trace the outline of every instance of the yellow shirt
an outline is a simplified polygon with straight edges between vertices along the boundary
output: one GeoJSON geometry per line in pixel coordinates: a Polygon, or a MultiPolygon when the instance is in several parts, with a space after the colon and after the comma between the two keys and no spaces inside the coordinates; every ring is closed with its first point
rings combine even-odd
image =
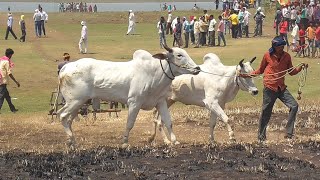
{"type": "Polygon", "coordinates": [[[229,20],[231,21],[232,25],[238,25],[239,23],[238,16],[235,14],[233,14],[229,16],[229,20]]]}
{"type": "Polygon", "coordinates": [[[9,79],[9,74],[10,76],[11,72],[9,65],[9,61],[5,60],[0,60],[0,85],[5,84],[7,84],[9,79]]]}
{"type": "Polygon", "coordinates": [[[313,28],[312,27],[308,27],[306,30],[307,37],[309,40],[313,40],[315,37],[315,32],[313,28]]]}

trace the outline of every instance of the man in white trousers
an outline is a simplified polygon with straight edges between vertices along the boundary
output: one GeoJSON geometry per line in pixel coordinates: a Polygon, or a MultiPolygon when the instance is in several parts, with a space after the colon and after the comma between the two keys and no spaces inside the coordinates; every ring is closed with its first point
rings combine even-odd
{"type": "Polygon", "coordinates": [[[135,16],[132,10],[129,10],[129,23],[128,28],[127,35],[132,34],[134,34],[135,28],[135,16]]]}
{"type": "Polygon", "coordinates": [[[81,33],[81,37],[79,43],[79,47],[80,53],[84,54],[87,53],[87,28],[86,23],[85,21],[81,21],[82,28],[81,33]]]}

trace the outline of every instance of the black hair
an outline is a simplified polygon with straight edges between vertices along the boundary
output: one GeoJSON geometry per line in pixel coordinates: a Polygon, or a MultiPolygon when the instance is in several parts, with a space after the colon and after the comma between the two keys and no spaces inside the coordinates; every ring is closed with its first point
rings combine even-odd
{"type": "Polygon", "coordinates": [[[11,48],[7,48],[9,49],[6,49],[5,54],[7,57],[14,54],[14,52],[11,48]]]}

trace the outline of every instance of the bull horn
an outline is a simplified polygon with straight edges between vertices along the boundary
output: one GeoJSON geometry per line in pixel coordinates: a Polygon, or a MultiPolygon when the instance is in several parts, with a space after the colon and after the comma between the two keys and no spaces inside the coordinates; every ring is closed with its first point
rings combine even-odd
{"type": "Polygon", "coordinates": [[[239,63],[240,66],[243,67],[243,63],[244,59],[242,59],[239,63]]]}
{"type": "Polygon", "coordinates": [[[256,57],[252,58],[252,60],[250,60],[250,64],[252,64],[256,59],[256,57]]]}
{"type": "Polygon", "coordinates": [[[172,49],[168,47],[166,43],[163,43],[163,47],[170,53],[174,52],[173,51],[172,49]]]}

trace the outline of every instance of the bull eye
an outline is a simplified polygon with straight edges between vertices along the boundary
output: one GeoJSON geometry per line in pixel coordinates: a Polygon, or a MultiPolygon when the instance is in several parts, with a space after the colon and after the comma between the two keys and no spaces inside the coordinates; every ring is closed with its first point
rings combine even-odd
{"type": "Polygon", "coordinates": [[[183,56],[180,54],[176,55],[181,58],[183,56]]]}

